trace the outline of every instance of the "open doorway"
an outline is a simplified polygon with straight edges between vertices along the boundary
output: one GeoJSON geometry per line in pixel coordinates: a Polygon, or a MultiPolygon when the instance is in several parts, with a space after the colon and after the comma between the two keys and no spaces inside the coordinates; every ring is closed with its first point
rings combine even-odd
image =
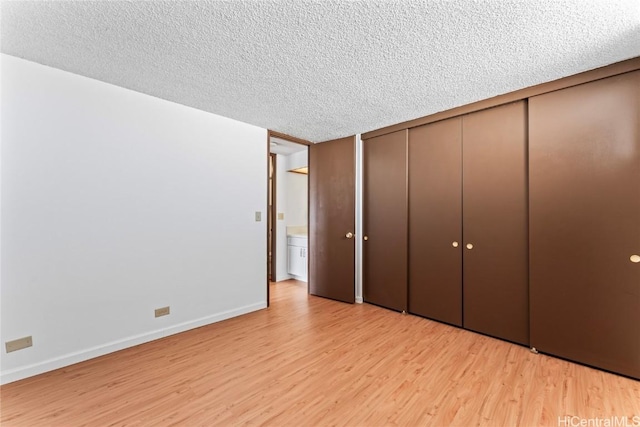
{"type": "Polygon", "coordinates": [[[273,132],[269,132],[269,164],[268,207],[267,221],[268,225],[268,277],[270,282],[279,282],[285,280],[294,279],[305,285],[308,281],[308,147],[308,142],[273,132]]]}

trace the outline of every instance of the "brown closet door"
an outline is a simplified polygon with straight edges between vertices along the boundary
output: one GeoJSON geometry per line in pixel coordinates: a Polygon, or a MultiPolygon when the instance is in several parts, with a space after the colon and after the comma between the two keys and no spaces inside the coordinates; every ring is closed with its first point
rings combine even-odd
{"type": "Polygon", "coordinates": [[[462,326],[462,158],[461,118],[455,118],[411,129],[409,133],[409,312],[455,325],[462,326]]]}
{"type": "Polygon", "coordinates": [[[399,311],[407,310],[407,131],[403,130],[363,141],[364,158],[363,156],[364,172],[363,201],[364,234],[368,239],[364,241],[363,280],[364,301],[399,311]]]}
{"type": "Polygon", "coordinates": [[[355,303],[355,239],[346,237],[347,233],[355,231],[355,137],[348,137],[309,146],[309,293],[315,295],[351,303],[355,303]]]}
{"type": "Polygon", "coordinates": [[[463,324],[465,328],[522,344],[529,344],[527,181],[527,151],[526,102],[522,101],[470,114],[463,117],[463,283],[463,324]]]}
{"type": "Polygon", "coordinates": [[[640,72],[634,72],[534,97],[530,101],[530,226],[531,278],[531,345],[542,351],[640,379],[640,263],[632,263],[631,256],[640,254],[640,72]]]}

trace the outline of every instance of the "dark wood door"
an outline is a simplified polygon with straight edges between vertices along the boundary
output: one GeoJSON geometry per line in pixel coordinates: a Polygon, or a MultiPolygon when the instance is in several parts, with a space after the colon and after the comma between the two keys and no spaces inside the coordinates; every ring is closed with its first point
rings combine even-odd
{"type": "Polygon", "coordinates": [[[634,72],[530,98],[530,245],[531,293],[531,345],[542,351],[640,379],[640,263],[634,263],[632,257],[640,254],[640,72],[634,72]]]}
{"type": "Polygon", "coordinates": [[[355,303],[355,237],[348,238],[346,234],[355,232],[355,137],[348,137],[310,146],[309,153],[309,292],[315,295],[351,303],[355,303]]]}
{"type": "Polygon", "coordinates": [[[407,310],[407,148],[407,131],[403,130],[363,141],[363,230],[367,240],[363,243],[363,292],[365,301],[399,311],[407,310]]]}
{"type": "Polygon", "coordinates": [[[528,257],[527,152],[526,102],[522,101],[466,115],[462,118],[463,146],[463,296],[463,324],[465,328],[522,344],[529,344],[528,257]]]}
{"type": "Polygon", "coordinates": [[[414,128],[409,131],[409,300],[409,312],[462,327],[462,137],[461,118],[454,118],[414,128]]]}

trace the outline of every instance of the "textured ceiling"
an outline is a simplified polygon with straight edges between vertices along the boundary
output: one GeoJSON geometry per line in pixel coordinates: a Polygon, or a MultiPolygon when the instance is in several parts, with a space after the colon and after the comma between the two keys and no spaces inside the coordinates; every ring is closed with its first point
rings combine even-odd
{"type": "Polygon", "coordinates": [[[103,1],[3,1],[1,7],[1,50],[5,53],[316,142],[368,131],[640,55],[640,0],[542,0],[330,1],[199,1],[195,2],[103,1]]]}

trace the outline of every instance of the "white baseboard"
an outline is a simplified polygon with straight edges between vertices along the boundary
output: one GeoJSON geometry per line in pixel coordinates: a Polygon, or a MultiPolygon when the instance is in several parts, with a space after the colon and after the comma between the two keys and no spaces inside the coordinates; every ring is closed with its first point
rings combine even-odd
{"type": "Polygon", "coordinates": [[[26,366],[0,372],[0,384],[5,384],[54,370],[124,349],[210,324],[266,308],[266,302],[260,302],[229,310],[164,328],[133,336],[57,357],[26,366]]]}

